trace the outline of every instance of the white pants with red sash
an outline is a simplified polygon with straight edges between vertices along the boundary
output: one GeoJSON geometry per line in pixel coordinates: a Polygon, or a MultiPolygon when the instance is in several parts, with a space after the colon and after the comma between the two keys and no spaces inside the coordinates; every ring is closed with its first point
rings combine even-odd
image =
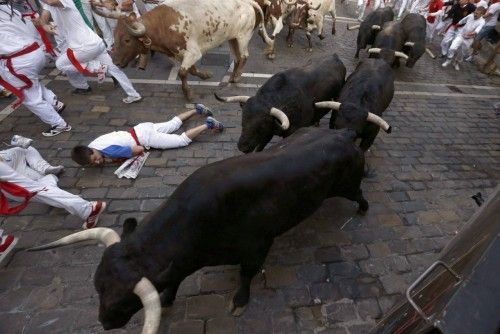
{"type": "MultiPolygon", "coordinates": [[[[78,196],[72,194],[57,187],[57,177],[53,175],[41,176],[37,181],[17,171],[11,167],[9,161],[4,162],[0,161],[0,180],[1,180],[13,183],[23,188],[32,193],[34,192],[38,192],[31,200],[52,206],[64,209],[70,213],[79,217],[83,220],[87,219],[92,210],[92,204],[78,196]]],[[[6,197],[10,197],[7,193],[6,197]]]]}
{"type": "Polygon", "coordinates": [[[447,55],[452,42],[454,40],[458,33],[458,29],[453,26],[449,26],[451,27],[448,27],[442,41],[441,42],[441,49],[442,55],[447,55]]]}
{"type": "Polygon", "coordinates": [[[56,67],[68,76],[71,84],[77,88],[84,88],[88,87],[87,81],[84,76],[80,75],[72,76],[71,73],[79,72],[84,75],[91,76],[96,76],[97,71],[101,65],[107,65],[107,73],[116,78],[122,88],[128,96],[140,96],[138,92],[134,89],[132,84],[124,72],[119,69],[113,62],[106,50],[105,44],[101,41],[99,44],[90,48],[81,48],[77,50],[68,49],[64,52],[62,52],[56,61],[56,67]],[[74,57],[71,60],[71,52],[74,57]]]}
{"type": "Polygon", "coordinates": [[[192,141],[184,132],[180,135],[174,134],[171,133],[181,128],[182,122],[179,117],[175,116],[173,119],[167,122],[159,123],[154,123],[148,122],[139,124],[134,127],[139,143],[147,148],[166,149],[182,147],[189,145],[192,141]]]}
{"type": "Polygon", "coordinates": [[[46,60],[45,55],[41,48],[39,48],[31,52],[11,59],[12,64],[13,74],[7,65],[8,60],[4,59],[0,61],[0,77],[15,88],[20,89],[24,96],[23,104],[44,122],[52,126],[64,126],[66,123],[62,117],[55,111],[54,106],[56,104],[57,98],[55,94],[41,83],[38,76],[41,70],[44,68],[46,60]],[[19,79],[15,74],[24,76],[31,81],[31,87],[24,88],[27,84],[19,79]]]}

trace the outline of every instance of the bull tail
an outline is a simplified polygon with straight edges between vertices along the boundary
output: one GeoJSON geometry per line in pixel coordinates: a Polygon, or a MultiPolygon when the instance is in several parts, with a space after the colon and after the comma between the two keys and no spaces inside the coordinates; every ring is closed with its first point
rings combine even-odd
{"type": "Polygon", "coordinates": [[[263,40],[267,45],[268,46],[264,52],[270,59],[274,58],[274,39],[271,39],[268,34],[265,27],[265,17],[261,7],[255,1],[251,0],[250,3],[259,13],[261,18],[261,21],[259,25],[259,33],[263,39],[263,40]]]}

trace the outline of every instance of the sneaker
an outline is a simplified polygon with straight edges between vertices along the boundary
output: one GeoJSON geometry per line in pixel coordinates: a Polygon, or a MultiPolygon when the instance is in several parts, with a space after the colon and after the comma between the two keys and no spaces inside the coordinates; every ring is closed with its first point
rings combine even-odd
{"type": "Polygon", "coordinates": [[[12,92],[9,91],[5,89],[1,89],[3,90],[0,90],[0,97],[3,98],[7,98],[11,96],[12,96],[12,92]]]}
{"type": "Polygon", "coordinates": [[[222,132],[224,128],[223,124],[215,119],[215,118],[209,116],[206,120],[206,124],[208,128],[208,129],[212,129],[216,131],[217,132],[222,132]]]}
{"type": "Polygon", "coordinates": [[[55,126],[51,128],[47,131],[42,133],[43,136],[50,137],[55,136],[63,132],[67,132],[71,130],[73,128],[68,124],[66,122],[65,126],[61,127],[55,126]]]}
{"type": "Polygon", "coordinates": [[[100,201],[93,201],[92,204],[92,211],[91,213],[82,226],[83,229],[89,229],[94,228],[97,224],[100,216],[105,209],[106,207],[106,202],[100,201]]]}
{"type": "Polygon", "coordinates": [[[61,174],[64,170],[64,166],[60,165],[56,166],[50,166],[45,169],[44,174],[46,175],[50,174],[57,175],[61,174]]]}
{"type": "Polygon", "coordinates": [[[106,76],[107,68],[108,68],[107,65],[103,65],[105,64],[101,65],[97,71],[97,81],[99,84],[104,82],[106,76]]]}
{"type": "Polygon", "coordinates": [[[64,109],[65,109],[66,105],[62,102],[58,100],[57,100],[54,106],[54,110],[55,109],[57,113],[61,114],[64,109]]]}
{"type": "Polygon", "coordinates": [[[197,114],[207,116],[213,116],[213,114],[211,110],[202,104],[197,103],[196,102],[195,107],[197,114]]]}
{"type": "Polygon", "coordinates": [[[77,95],[86,95],[90,94],[92,90],[90,86],[86,89],[79,88],[75,88],[71,93],[77,95]]]}
{"type": "Polygon", "coordinates": [[[451,62],[451,59],[447,59],[442,65],[443,68],[447,67],[451,62]]]}
{"type": "Polygon", "coordinates": [[[460,65],[459,67],[458,63],[454,63],[456,64],[452,66],[456,68],[455,69],[456,71],[460,71],[460,65]]]}
{"type": "Polygon", "coordinates": [[[29,147],[33,141],[33,139],[28,138],[18,135],[14,135],[11,140],[11,145],[19,147],[25,148],[25,149],[29,147]]]}
{"type": "Polygon", "coordinates": [[[18,238],[17,238],[12,235],[6,235],[1,237],[0,248],[0,267],[6,266],[5,265],[13,254],[12,251],[17,243],[18,242],[18,238]]]}
{"type": "Polygon", "coordinates": [[[141,96],[128,96],[122,100],[124,103],[129,104],[143,100],[141,96]]]}

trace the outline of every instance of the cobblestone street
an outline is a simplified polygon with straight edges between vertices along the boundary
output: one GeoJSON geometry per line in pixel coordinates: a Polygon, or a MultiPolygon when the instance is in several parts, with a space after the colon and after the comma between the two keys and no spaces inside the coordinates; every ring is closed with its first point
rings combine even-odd
{"type": "MultiPolygon", "coordinates": [[[[396,93],[383,118],[392,125],[392,134],[380,132],[366,156],[371,171],[361,186],[371,207],[365,216],[356,215],[356,202],[335,198],[326,200],[318,211],[299,225],[275,240],[261,273],[253,279],[249,305],[240,317],[232,317],[227,308],[239,281],[239,268],[235,266],[207,267],[190,276],[182,283],[173,306],[163,311],[159,333],[179,334],[272,333],[321,333],[348,334],[367,333],[396,302],[403,300],[405,290],[437,257],[439,252],[476,210],[477,206],[470,197],[480,190],[486,199],[500,179],[500,114],[493,106],[500,98],[500,78],[481,74],[473,64],[463,63],[461,71],[441,67],[441,59],[431,59],[425,53],[412,70],[403,66],[396,70],[396,93]]],[[[241,154],[236,146],[241,130],[241,109],[238,104],[224,104],[213,98],[214,91],[226,95],[252,95],[275,72],[313,62],[334,52],[340,56],[350,74],[358,63],[354,56],[357,31],[346,31],[347,17],[354,17],[353,4],[343,5],[337,2],[337,35],[331,37],[331,20],[327,20],[325,41],[313,36],[313,52],[308,52],[303,31],[296,32],[294,48],[286,47],[284,32],[276,38],[277,55],[273,62],[263,55],[264,45],[256,33],[251,43],[249,59],[240,84],[227,85],[231,60],[227,43],[202,58],[200,68],[213,71],[213,77],[204,82],[194,77],[192,86],[196,102],[206,104],[226,127],[222,134],[203,134],[188,147],[163,151],[153,150],[136,180],[118,179],[113,173],[117,167],[81,168],[69,158],[71,147],[86,144],[99,135],[147,121],[165,121],[192,106],[184,100],[175,68],[165,56],[157,53],[145,72],[130,67],[125,70],[144,100],[130,105],[122,103],[124,92],[109,80],[100,85],[92,81],[93,94],[86,96],[71,95],[68,81],[51,64],[44,72],[45,83],[68,105],[62,115],[73,127],[72,131],[48,139],[40,134],[47,127],[23,106],[8,116],[0,112],[0,142],[9,142],[13,134],[20,134],[34,139],[34,145],[52,165],[63,164],[66,168],[58,183],[61,188],[90,200],[103,199],[109,205],[99,222],[100,226],[111,227],[121,233],[122,222],[129,217],[140,219],[167,199],[181,182],[200,166],[241,154]]],[[[104,247],[86,243],[40,252],[25,252],[27,248],[51,241],[81,229],[81,220],[63,210],[31,202],[18,216],[0,217],[0,228],[19,237],[17,251],[6,267],[0,270],[0,334],[99,333],[104,331],[98,320],[99,300],[93,284],[93,276],[104,247]]],[[[140,333],[143,322],[142,310],[122,329],[105,333],[140,333]]],[[[204,118],[195,116],[184,124],[182,130],[201,124],[204,118]]],[[[14,100],[1,99],[0,111],[14,100]]],[[[321,122],[320,127],[328,127],[328,114],[321,122]]],[[[431,48],[437,55],[439,44],[436,40],[431,48]]],[[[360,62],[368,56],[361,51],[360,62]]]]}

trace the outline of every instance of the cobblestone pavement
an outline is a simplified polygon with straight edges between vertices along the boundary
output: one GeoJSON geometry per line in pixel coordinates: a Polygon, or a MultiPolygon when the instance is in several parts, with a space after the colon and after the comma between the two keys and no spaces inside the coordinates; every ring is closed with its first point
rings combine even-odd
{"type": "MultiPolygon", "coordinates": [[[[356,206],[348,200],[328,199],[317,212],[297,227],[276,239],[261,273],[252,282],[251,299],[245,313],[240,318],[232,318],[226,308],[239,280],[237,267],[230,266],[205,268],[188,277],[183,283],[173,306],[163,312],[160,333],[366,333],[393,304],[401,299],[405,288],[437,257],[438,253],[477,208],[469,196],[479,191],[488,196],[500,178],[500,123],[492,104],[500,100],[498,80],[475,71],[473,65],[465,64],[460,72],[450,69],[442,70],[439,62],[424,55],[413,69],[401,68],[396,71],[398,91],[384,117],[393,125],[393,133],[379,135],[366,158],[373,172],[363,182],[362,187],[370,203],[370,210],[364,218],[355,214],[356,206]]],[[[141,218],[165,200],[185,178],[200,166],[240,154],[235,146],[241,130],[241,113],[238,106],[219,103],[211,96],[214,91],[230,94],[253,94],[268,74],[313,61],[336,51],[351,72],[356,64],[353,58],[356,33],[345,31],[345,19],[337,23],[338,35],[321,41],[314,39],[314,52],[306,52],[304,35],[297,31],[294,49],[287,48],[281,35],[277,41],[278,55],[274,62],[264,59],[262,42],[254,37],[245,76],[239,86],[219,85],[231,63],[225,46],[211,52],[202,60],[202,67],[213,71],[214,78],[193,87],[196,100],[211,107],[228,128],[222,135],[206,134],[187,148],[152,152],[137,181],[118,179],[113,175],[114,168],[79,168],[69,158],[70,148],[77,144],[86,144],[97,135],[141,122],[166,120],[187,107],[169,63],[163,55],[156,55],[149,69],[142,73],[130,67],[127,71],[145,100],[128,106],[122,103],[123,92],[108,82],[101,85],[92,82],[94,94],[84,97],[72,96],[67,81],[51,68],[46,71],[44,79],[68,106],[63,114],[75,130],[52,138],[42,138],[43,124],[24,108],[20,108],[0,122],[0,141],[8,141],[13,134],[22,134],[35,139],[35,145],[50,162],[67,166],[59,184],[62,188],[90,199],[105,199],[110,204],[99,225],[120,229],[126,217],[141,218]]],[[[5,268],[0,270],[0,333],[95,333],[104,331],[97,320],[98,299],[91,280],[104,248],[86,244],[30,254],[23,249],[46,242],[79,230],[82,223],[62,210],[32,203],[19,216],[0,218],[0,227],[20,237],[19,250],[5,268]]],[[[140,333],[142,314],[137,314],[126,327],[108,333],[140,333]]],[[[340,16],[354,14],[350,8],[339,7],[340,16]]],[[[189,128],[204,121],[193,118],[183,128],[189,128]]],[[[327,126],[328,118],[320,126],[327,126]]]]}

